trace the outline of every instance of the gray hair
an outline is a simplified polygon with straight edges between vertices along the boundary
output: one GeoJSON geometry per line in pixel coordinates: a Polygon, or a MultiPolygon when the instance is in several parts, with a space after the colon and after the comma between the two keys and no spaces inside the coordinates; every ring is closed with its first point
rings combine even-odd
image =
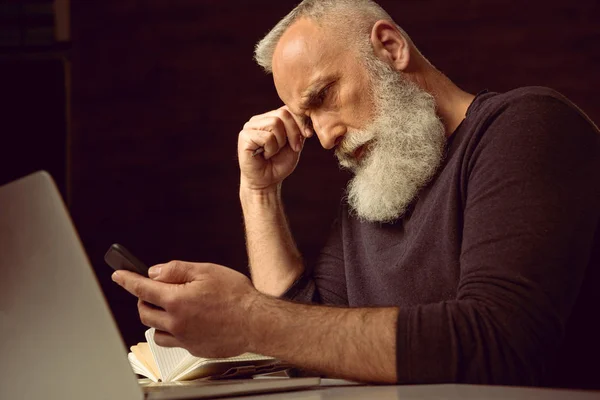
{"type": "Polygon", "coordinates": [[[311,19],[321,26],[327,23],[340,30],[339,34],[340,38],[352,41],[359,51],[372,50],[370,43],[370,32],[376,22],[380,20],[386,20],[394,23],[410,43],[410,38],[393,20],[389,14],[380,6],[372,0],[304,0],[277,24],[255,47],[254,60],[268,73],[272,73],[272,58],[279,40],[293,23],[302,18],[311,19]]]}

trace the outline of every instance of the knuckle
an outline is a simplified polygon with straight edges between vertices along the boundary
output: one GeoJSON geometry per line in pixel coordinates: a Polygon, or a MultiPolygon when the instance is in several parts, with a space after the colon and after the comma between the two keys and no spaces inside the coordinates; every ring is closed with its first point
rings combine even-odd
{"type": "Polygon", "coordinates": [[[284,120],[286,118],[284,110],[278,109],[280,110],[276,110],[273,115],[275,117],[280,120],[284,120]]]}
{"type": "Polygon", "coordinates": [[[273,132],[269,130],[262,130],[255,133],[255,138],[259,138],[265,141],[270,137],[273,136],[273,132]]]}
{"type": "Polygon", "coordinates": [[[240,131],[238,138],[238,146],[242,146],[242,148],[245,144],[253,142],[258,136],[256,132],[250,129],[251,130],[244,130],[240,131]]]}
{"type": "Polygon", "coordinates": [[[142,296],[143,294],[142,286],[140,281],[135,281],[137,282],[133,282],[131,286],[131,289],[134,295],[136,295],[138,298],[142,296]]]}
{"type": "Polygon", "coordinates": [[[282,107],[276,110],[277,115],[281,118],[288,118],[290,115],[289,111],[284,107],[282,107]]]}
{"type": "Polygon", "coordinates": [[[150,326],[149,325],[148,315],[144,306],[138,305],[138,310],[141,323],[146,326],[150,326]]]}
{"type": "Polygon", "coordinates": [[[166,264],[166,266],[169,270],[174,269],[175,269],[179,268],[180,262],[176,260],[172,260],[166,264]]]}
{"type": "Polygon", "coordinates": [[[164,308],[170,310],[170,311],[175,310],[178,308],[179,302],[177,297],[170,293],[164,295],[163,299],[161,299],[162,304],[164,308]]]}
{"type": "Polygon", "coordinates": [[[288,122],[289,126],[293,128],[297,127],[296,121],[290,111],[289,111],[285,109],[281,109],[280,112],[279,118],[283,120],[283,121],[288,122]]]}
{"type": "Polygon", "coordinates": [[[145,326],[151,327],[147,316],[145,313],[140,313],[140,322],[145,326]]]}
{"type": "Polygon", "coordinates": [[[278,117],[274,119],[274,128],[279,132],[284,132],[286,131],[284,121],[280,118],[278,117]]]}

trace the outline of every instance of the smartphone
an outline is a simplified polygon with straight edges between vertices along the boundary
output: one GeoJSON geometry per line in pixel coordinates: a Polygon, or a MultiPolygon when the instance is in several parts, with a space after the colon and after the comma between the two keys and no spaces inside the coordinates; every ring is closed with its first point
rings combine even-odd
{"type": "Polygon", "coordinates": [[[148,266],[142,262],[123,246],[119,244],[112,244],[106,253],[104,257],[105,262],[115,270],[126,270],[138,273],[139,274],[148,277],[148,266]]]}

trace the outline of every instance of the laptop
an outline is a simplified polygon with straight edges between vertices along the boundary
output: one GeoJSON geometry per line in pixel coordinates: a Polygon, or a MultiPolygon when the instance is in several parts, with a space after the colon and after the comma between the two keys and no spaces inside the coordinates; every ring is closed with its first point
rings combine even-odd
{"type": "Polygon", "coordinates": [[[39,172],[0,187],[0,363],[0,399],[33,399],[37,398],[62,399],[174,399],[214,397],[291,390],[319,385],[319,378],[256,379],[229,381],[201,381],[170,385],[141,386],[127,359],[127,351],[66,208],[50,175],[45,172],[39,172]]]}

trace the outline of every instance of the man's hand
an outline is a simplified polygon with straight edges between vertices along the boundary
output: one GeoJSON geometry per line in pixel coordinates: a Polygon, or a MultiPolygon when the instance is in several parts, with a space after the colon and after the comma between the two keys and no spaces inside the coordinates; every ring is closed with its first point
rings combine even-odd
{"type": "Polygon", "coordinates": [[[301,126],[285,105],[284,106],[276,110],[252,117],[244,126],[239,135],[238,146],[238,155],[241,173],[241,189],[262,190],[274,188],[293,172],[298,162],[305,138],[311,135],[310,131],[301,126]],[[262,155],[252,156],[259,147],[265,149],[262,155]]]}
{"type": "Polygon", "coordinates": [[[208,357],[230,357],[248,351],[248,318],[250,306],[260,295],[245,276],[231,269],[214,264],[173,261],[166,264],[156,265],[148,271],[152,280],[126,270],[113,273],[113,280],[139,299],[138,306],[141,321],[144,325],[156,328],[155,341],[160,346],[185,348],[195,356],[208,357]]]}
{"type": "Polygon", "coordinates": [[[118,271],[113,274],[113,280],[140,299],[138,304],[141,321],[148,326],[156,328],[155,341],[160,346],[185,348],[194,355],[204,357],[231,357],[247,351],[275,357],[312,371],[320,372],[329,376],[363,381],[392,383],[396,381],[396,323],[399,310],[392,308],[380,308],[358,309],[325,307],[288,302],[260,294],[245,276],[233,270],[213,264],[191,263],[176,261],[150,268],[150,279],[128,271],[118,271]]]}

